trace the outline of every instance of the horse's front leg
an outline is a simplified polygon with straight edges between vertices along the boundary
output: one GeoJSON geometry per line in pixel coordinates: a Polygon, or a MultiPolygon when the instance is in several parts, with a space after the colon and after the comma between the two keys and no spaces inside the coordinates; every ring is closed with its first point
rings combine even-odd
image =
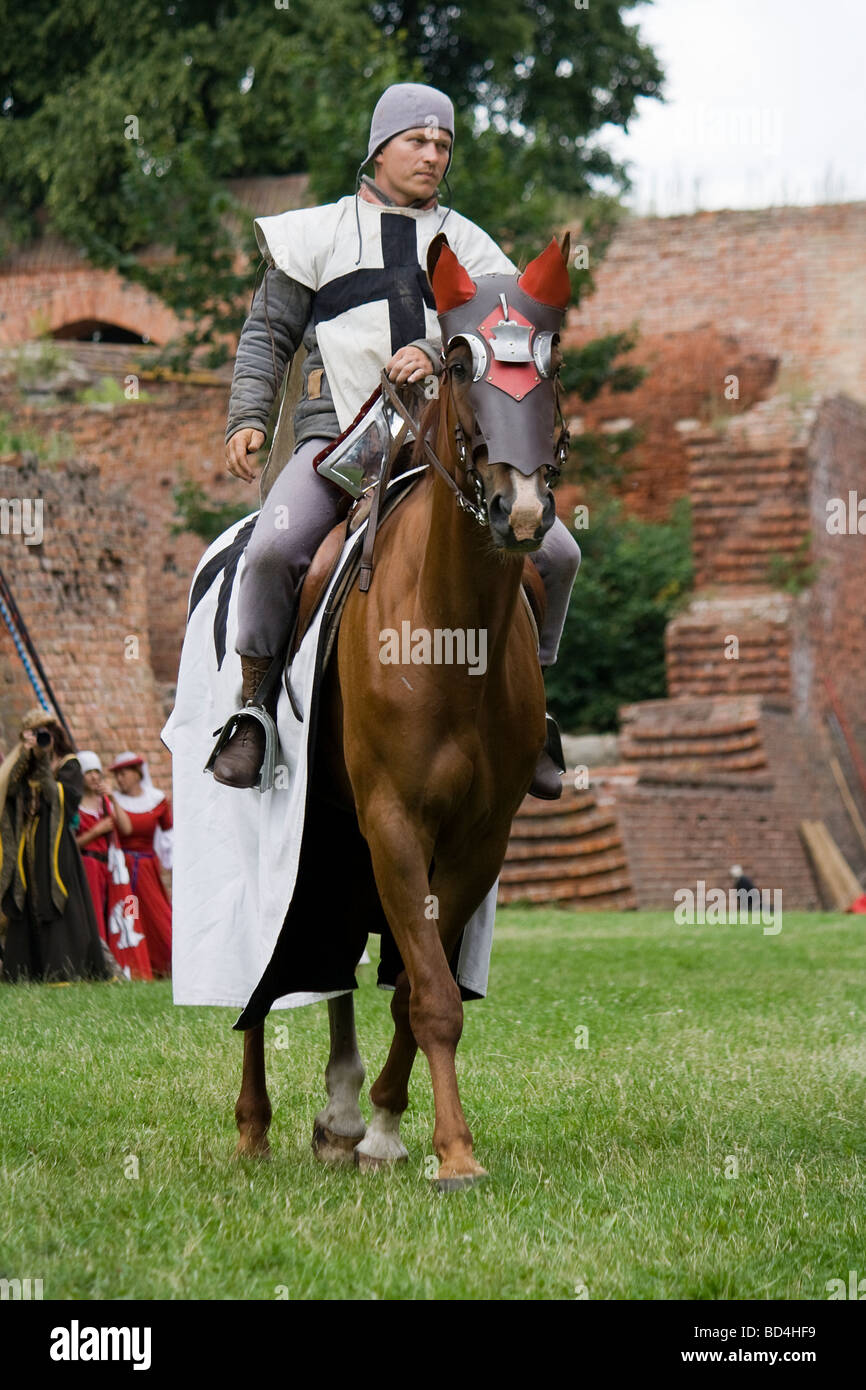
{"type": "Polygon", "coordinates": [[[270,1150],[267,1135],[272,1113],[265,1080],[264,1022],[244,1032],[243,1072],[241,1089],[235,1108],[235,1114],[239,1135],[236,1157],[270,1158],[270,1150]]]}
{"type": "Polygon", "coordinates": [[[402,805],[385,804],[377,797],[365,808],[363,831],[369,844],[378,891],[409,979],[409,1025],[414,1039],[427,1057],[434,1092],[435,1116],[433,1144],[441,1164],[438,1176],[440,1187],[467,1186],[486,1172],[474,1159],[471,1135],[460,1103],[455,1064],[456,1048],[462,1031],[463,1011],[459,989],[452,975],[437,923],[424,915],[430,889],[426,868],[433,850],[418,826],[413,826],[402,805]]]}
{"type": "Polygon", "coordinates": [[[358,1102],[365,1075],[364,1069],[357,1045],[352,994],[344,994],[328,1001],[330,1040],[330,1053],[325,1075],[329,1101],[315,1118],[312,1144],[314,1154],[319,1161],[332,1164],[353,1163],[355,1145],[364,1139],[366,1127],[358,1102]]]}

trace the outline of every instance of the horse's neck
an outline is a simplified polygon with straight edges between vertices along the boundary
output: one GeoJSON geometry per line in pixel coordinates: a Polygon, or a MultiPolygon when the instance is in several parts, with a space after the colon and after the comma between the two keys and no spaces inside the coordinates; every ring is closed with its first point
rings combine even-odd
{"type": "MultiPolygon", "coordinates": [[[[482,528],[458,504],[452,491],[437,473],[430,479],[429,522],[425,550],[419,572],[418,597],[421,610],[429,625],[445,628],[485,630],[489,663],[504,652],[505,642],[519,595],[522,573],[522,556],[505,556],[495,550],[487,528],[482,528]]],[[[444,420],[437,437],[437,454],[453,475],[452,444],[444,420]]]]}

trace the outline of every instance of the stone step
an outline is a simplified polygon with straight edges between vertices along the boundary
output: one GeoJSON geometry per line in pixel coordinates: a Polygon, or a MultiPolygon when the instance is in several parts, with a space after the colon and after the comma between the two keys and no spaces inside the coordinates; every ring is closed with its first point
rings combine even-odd
{"type": "Polygon", "coordinates": [[[557,802],[550,802],[527,796],[521,804],[516,817],[522,822],[525,818],[545,820],[574,812],[580,812],[594,809],[596,805],[595,793],[590,789],[576,790],[566,776],[563,780],[563,795],[557,802]]]}
{"type": "Polygon", "coordinates": [[[571,884],[565,882],[553,885],[530,885],[500,888],[497,900],[505,905],[523,902],[544,904],[554,902],[574,910],[633,910],[637,908],[637,901],[627,876],[623,874],[620,878],[610,881],[593,894],[576,894],[571,884]]]}
{"type": "Polygon", "coordinates": [[[561,861],[576,854],[587,857],[604,852],[621,844],[618,828],[614,824],[608,834],[600,833],[591,837],[577,839],[573,837],[560,840],[550,839],[540,844],[536,842],[526,842],[515,838],[508,842],[507,860],[517,863],[526,863],[546,858],[561,861]]]}
{"type": "Polygon", "coordinates": [[[740,723],[732,723],[717,725],[709,720],[702,723],[691,722],[688,726],[667,721],[654,727],[633,723],[624,727],[620,742],[620,754],[625,745],[650,747],[680,739],[692,746],[695,740],[712,740],[716,745],[723,740],[730,740],[733,748],[735,741],[750,739],[751,745],[737,743],[740,746],[757,746],[761,743],[757,720],[745,719],[740,723]]]}
{"type": "Polygon", "coordinates": [[[703,739],[669,739],[654,741],[629,741],[623,738],[621,745],[621,756],[627,760],[664,759],[682,757],[724,759],[727,764],[742,766],[761,765],[748,759],[763,759],[763,749],[759,736],[746,741],[703,739]]]}
{"type": "Polygon", "coordinates": [[[502,883],[560,881],[565,877],[577,881],[627,868],[627,860],[621,844],[617,839],[616,848],[605,854],[584,855],[561,859],[538,859],[529,864],[519,864],[508,859],[503,867],[500,877],[502,883]]]}
{"type": "Polygon", "coordinates": [[[667,666],[677,662],[695,664],[718,659],[728,666],[746,662],[751,664],[766,663],[771,666],[787,665],[791,649],[791,640],[787,631],[782,630],[778,636],[759,637],[738,625],[735,619],[718,628],[714,633],[691,637],[687,633],[675,632],[670,636],[666,650],[667,666]],[[738,643],[738,656],[726,656],[727,638],[736,636],[738,643]]]}
{"type": "MultiPolygon", "coordinates": [[[[616,825],[615,815],[610,811],[594,811],[574,812],[530,819],[521,816],[513,823],[510,843],[525,842],[534,842],[538,840],[569,839],[585,836],[602,829],[616,825]]],[[[560,803],[549,803],[556,806],[560,803]]]]}
{"type": "Polygon", "coordinates": [[[528,901],[626,907],[635,903],[613,804],[599,808],[594,790],[577,791],[567,785],[559,802],[549,803],[526,798],[514,820],[505,861],[500,877],[500,902],[528,901]]]}

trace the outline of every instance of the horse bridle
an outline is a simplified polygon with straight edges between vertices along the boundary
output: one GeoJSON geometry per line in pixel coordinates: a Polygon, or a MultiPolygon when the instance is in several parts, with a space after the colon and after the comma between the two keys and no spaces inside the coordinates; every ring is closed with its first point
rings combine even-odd
{"type": "MultiPolygon", "coordinates": [[[[420,437],[420,443],[428,460],[452,492],[459,507],[466,512],[482,527],[489,526],[489,521],[483,480],[475,464],[475,456],[484,446],[484,441],[470,452],[461,422],[457,418],[454,429],[458,462],[474,492],[474,498],[469,498],[440,460],[426,437],[420,437]]],[[[556,409],[560,424],[560,431],[554,446],[554,460],[545,466],[545,478],[549,488],[556,485],[569,452],[570,434],[564,419],[561,406],[561,387],[558,377],[554,381],[556,409]]],[[[411,433],[417,434],[417,425],[397,395],[394,385],[383,370],[382,375],[382,389],[391,406],[403,420],[411,433]]],[[[445,364],[443,356],[443,372],[452,372],[445,364]]]]}

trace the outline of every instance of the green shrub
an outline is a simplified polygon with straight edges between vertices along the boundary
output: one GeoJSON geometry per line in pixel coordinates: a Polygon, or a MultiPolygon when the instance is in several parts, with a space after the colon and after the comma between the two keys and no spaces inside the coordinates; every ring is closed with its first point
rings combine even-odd
{"type": "Polygon", "coordinates": [[[77,394],[77,399],[80,403],[89,404],[99,404],[126,405],[132,403],[150,401],[152,395],[141,389],[136,397],[127,397],[124,387],[114,378],[103,376],[95,386],[86,388],[77,394]]]}
{"type": "Polygon", "coordinates": [[[773,553],[769,557],[767,569],[767,582],[773,587],[796,596],[812,585],[816,580],[818,573],[818,565],[811,560],[811,534],[803,537],[792,554],[773,553]]]}
{"type": "Polygon", "coordinates": [[[41,464],[50,468],[62,461],[67,460],[75,455],[75,441],[67,433],[52,431],[46,436],[29,427],[18,428],[14,426],[11,415],[0,413],[0,457],[11,454],[35,453],[41,464]]]}
{"type": "Polygon", "coordinates": [[[620,704],[666,696],[664,637],[667,621],[685,601],[693,582],[690,511],[687,499],[680,500],[665,523],[649,523],[626,513],[620,503],[602,498],[588,503],[589,527],[574,533],[582,550],[582,562],[573,593],[556,665],[545,674],[549,708],[568,732],[614,732],[620,704]]]}
{"type": "Polygon", "coordinates": [[[48,337],[40,337],[35,345],[31,343],[22,344],[16,351],[13,358],[13,370],[15,382],[19,390],[28,391],[39,385],[45,378],[60,371],[66,366],[67,358],[64,351],[55,340],[48,337]]]}
{"type": "Polygon", "coordinates": [[[209,544],[234,523],[255,509],[249,502],[213,505],[203,487],[185,475],[180,484],[173,492],[178,517],[178,521],[172,526],[172,534],[177,535],[185,531],[191,531],[209,544]]]}

